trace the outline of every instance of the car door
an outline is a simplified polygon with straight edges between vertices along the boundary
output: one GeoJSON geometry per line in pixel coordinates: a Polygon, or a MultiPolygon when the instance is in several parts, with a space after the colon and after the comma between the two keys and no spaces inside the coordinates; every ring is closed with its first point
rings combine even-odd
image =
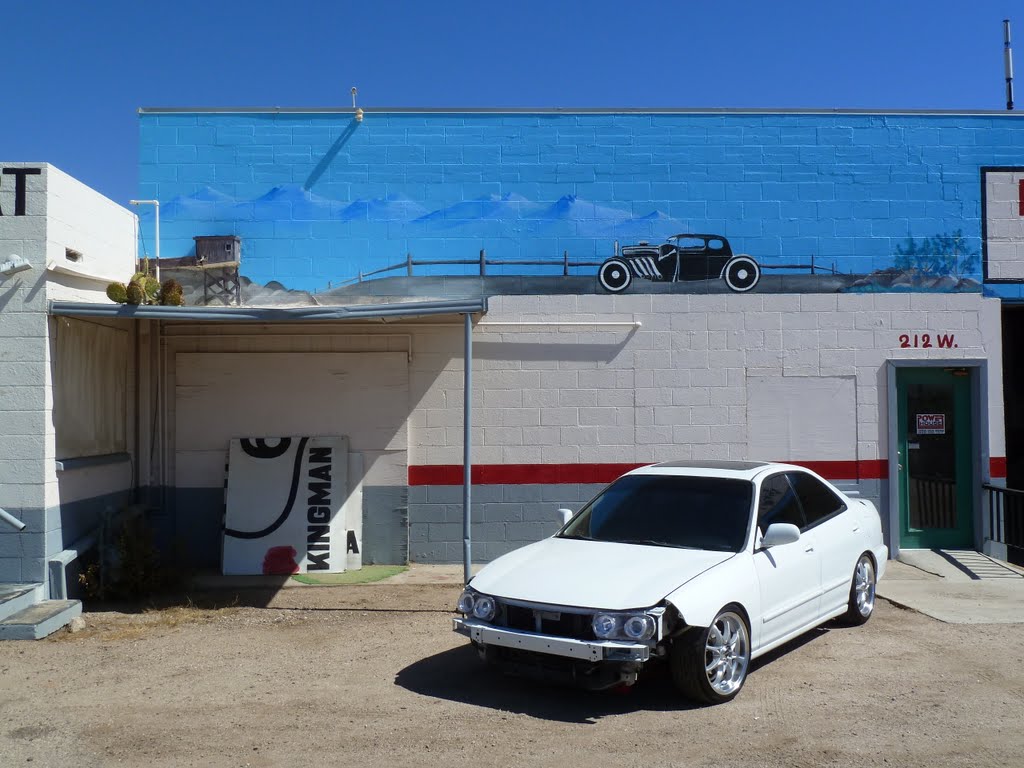
{"type": "Polygon", "coordinates": [[[821,617],[827,616],[846,606],[855,564],[861,552],[859,546],[861,521],[847,508],[845,501],[825,483],[809,473],[793,471],[787,475],[800,501],[806,521],[805,530],[815,536],[815,545],[820,555],[822,596],[819,609],[821,617]]]}
{"type": "Polygon", "coordinates": [[[685,281],[703,280],[718,276],[717,273],[713,275],[709,274],[708,253],[704,239],[697,236],[677,238],[676,245],[678,249],[680,261],[679,279],[685,281]]]}
{"type": "Polygon", "coordinates": [[[758,501],[758,533],[755,539],[754,563],[761,596],[760,640],[758,647],[774,642],[813,622],[818,615],[820,599],[820,556],[816,549],[814,532],[801,533],[800,539],[790,544],[764,549],[759,548],[760,539],[771,523],[790,523],[802,529],[806,527],[804,513],[796,493],[785,473],[767,476],[761,483],[758,501]]]}

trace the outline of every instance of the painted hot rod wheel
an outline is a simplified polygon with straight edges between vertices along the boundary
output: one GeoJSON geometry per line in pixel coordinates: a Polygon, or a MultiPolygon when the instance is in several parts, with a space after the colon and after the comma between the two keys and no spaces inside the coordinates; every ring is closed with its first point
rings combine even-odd
{"type": "Polygon", "coordinates": [[[760,269],[756,262],[749,256],[740,255],[733,258],[726,264],[722,275],[729,288],[736,292],[743,292],[751,290],[758,282],[760,277],[760,269]]]}
{"type": "Polygon", "coordinates": [[[622,260],[614,258],[608,260],[601,265],[598,276],[601,286],[609,292],[616,293],[624,291],[630,284],[632,279],[632,275],[627,264],[622,260]]]}

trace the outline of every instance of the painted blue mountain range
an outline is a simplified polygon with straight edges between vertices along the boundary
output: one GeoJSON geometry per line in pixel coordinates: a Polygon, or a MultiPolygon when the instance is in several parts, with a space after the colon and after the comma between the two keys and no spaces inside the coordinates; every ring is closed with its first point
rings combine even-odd
{"type": "MultiPolygon", "coordinates": [[[[663,238],[686,229],[686,224],[657,210],[636,217],[626,210],[608,207],[567,194],[551,204],[535,203],[518,194],[493,195],[456,203],[430,211],[420,203],[399,195],[345,202],[325,198],[297,184],[278,185],[253,200],[239,200],[206,186],[191,195],[176,197],[161,207],[161,220],[166,226],[176,221],[223,223],[253,221],[273,222],[290,221],[317,221],[372,222],[410,225],[408,234],[451,231],[478,222],[506,223],[515,226],[515,234],[523,234],[523,229],[582,237],[606,238],[644,236],[663,238]]],[[[152,208],[139,213],[143,220],[152,220],[152,208]]]]}

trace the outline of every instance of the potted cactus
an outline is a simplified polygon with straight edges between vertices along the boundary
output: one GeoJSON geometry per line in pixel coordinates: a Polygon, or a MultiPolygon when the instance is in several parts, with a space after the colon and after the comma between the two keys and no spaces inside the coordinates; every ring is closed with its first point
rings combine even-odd
{"type": "Polygon", "coordinates": [[[138,305],[153,305],[180,306],[184,305],[183,289],[179,282],[173,279],[169,279],[161,283],[149,274],[148,257],[144,264],[143,270],[134,274],[127,284],[117,282],[113,282],[108,285],[106,292],[107,298],[116,303],[138,305]]]}

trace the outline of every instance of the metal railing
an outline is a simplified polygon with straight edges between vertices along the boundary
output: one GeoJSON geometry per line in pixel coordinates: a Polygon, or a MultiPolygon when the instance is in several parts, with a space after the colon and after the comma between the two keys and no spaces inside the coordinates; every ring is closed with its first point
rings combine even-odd
{"type": "Polygon", "coordinates": [[[479,276],[487,276],[487,266],[537,266],[562,267],[562,276],[570,276],[569,268],[600,266],[604,261],[570,261],[568,251],[564,251],[562,261],[551,260],[487,259],[486,250],[480,249],[478,259],[414,259],[411,253],[407,254],[405,261],[367,272],[361,272],[355,277],[330,283],[329,287],[338,287],[362,282],[368,278],[392,271],[405,270],[407,276],[414,276],[414,266],[466,265],[479,266],[479,276]]]}
{"type": "Polygon", "coordinates": [[[1024,564],[1024,491],[986,484],[982,486],[985,492],[989,519],[990,540],[1006,546],[1009,563],[1024,564]]]}
{"type": "MultiPolygon", "coordinates": [[[[564,251],[561,261],[550,259],[492,259],[487,257],[485,249],[481,249],[477,259],[415,259],[411,253],[407,253],[405,261],[366,272],[361,271],[354,277],[332,282],[327,285],[328,290],[362,282],[368,279],[385,273],[404,270],[407,276],[414,277],[414,266],[477,266],[481,277],[487,276],[487,266],[536,266],[561,267],[562,276],[570,276],[570,268],[589,267],[600,267],[605,260],[596,261],[588,260],[570,260],[568,250],[564,251]]],[[[834,261],[831,267],[820,265],[811,254],[809,264],[759,264],[760,270],[779,270],[784,269],[809,270],[810,274],[825,273],[836,275],[843,274],[836,269],[834,261]]],[[[615,244],[615,256],[619,253],[618,243],[615,244]]]]}

